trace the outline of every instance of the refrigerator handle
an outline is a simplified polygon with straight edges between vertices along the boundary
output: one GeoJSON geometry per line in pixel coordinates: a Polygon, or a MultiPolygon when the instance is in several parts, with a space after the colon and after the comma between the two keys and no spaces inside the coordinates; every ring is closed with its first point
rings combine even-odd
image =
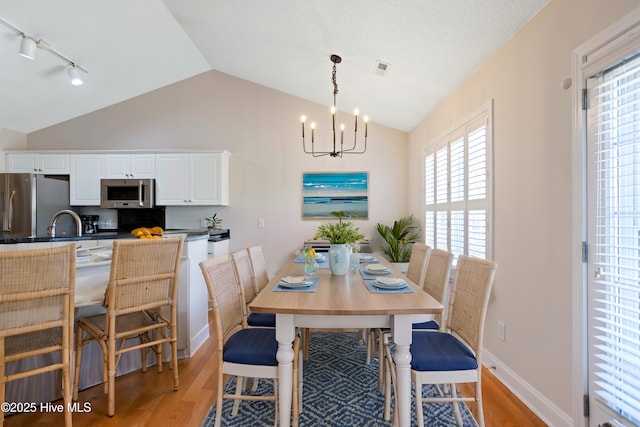
{"type": "Polygon", "coordinates": [[[7,205],[5,207],[5,212],[2,231],[10,232],[11,231],[13,211],[13,200],[15,196],[16,191],[14,189],[10,194],[7,205]]]}

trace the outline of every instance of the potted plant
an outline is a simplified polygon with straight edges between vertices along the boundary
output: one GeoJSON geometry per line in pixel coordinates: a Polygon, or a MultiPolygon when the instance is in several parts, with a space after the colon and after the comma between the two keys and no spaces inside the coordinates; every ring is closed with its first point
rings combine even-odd
{"type": "Polygon", "coordinates": [[[212,213],[214,214],[210,217],[204,219],[206,220],[209,229],[219,229],[222,222],[222,219],[217,216],[217,213],[212,213]]]}
{"type": "Polygon", "coordinates": [[[388,257],[390,262],[398,264],[406,264],[409,262],[413,243],[418,242],[420,237],[419,227],[414,226],[414,216],[410,215],[394,221],[392,226],[385,225],[377,222],[376,229],[384,241],[383,253],[388,257]]]}
{"type": "Polygon", "coordinates": [[[332,274],[337,275],[345,275],[349,267],[349,257],[350,255],[348,245],[352,245],[364,238],[352,221],[345,221],[339,216],[339,223],[329,223],[320,225],[314,238],[328,240],[330,244],[329,255],[329,263],[332,274]]]}

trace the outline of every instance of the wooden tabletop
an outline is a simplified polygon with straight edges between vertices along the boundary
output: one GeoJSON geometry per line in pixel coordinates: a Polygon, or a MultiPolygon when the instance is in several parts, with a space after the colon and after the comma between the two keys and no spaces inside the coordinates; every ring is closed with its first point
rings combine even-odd
{"type": "Polygon", "coordinates": [[[319,278],[319,284],[316,292],[290,292],[272,291],[280,278],[287,276],[304,276],[304,263],[296,263],[294,258],[282,267],[250,305],[251,312],[320,315],[382,315],[405,314],[433,314],[440,313],[443,307],[439,302],[407,279],[393,266],[386,261],[379,253],[375,257],[394,271],[393,277],[403,277],[415,291],[411,293],[371,293],[364,284],[362,277],[357,270],[350,268],[345,276],[333,276],[328,268],[320,268],[314,277],[319,278]]]}

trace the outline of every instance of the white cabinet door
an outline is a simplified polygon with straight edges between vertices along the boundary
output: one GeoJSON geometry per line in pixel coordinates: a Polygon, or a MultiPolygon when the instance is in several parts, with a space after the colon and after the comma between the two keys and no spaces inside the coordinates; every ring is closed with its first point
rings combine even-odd
{"type": "Polygon", "coordinates": [[[188,182],[188,155],[183,153],[176,153],[174,154],[156,154],[156,204],[163,206],[168,205],[189,205],[188,182]]]}
{"type": "Polygon", "coordinates": [[[12,173],[26,173],[49,174],[69,174],[69,154],[41,153],[6,153],[6,171],[12,173]]]}
{"type": "Polygon", "coordinates": [[[125,154],[109,154],[105,155],[105,171],[104,178],[121,179],[144,178],[155,178],[155,154],[125,154]]]}
{"type": "Polygon", "coordinates": [[[228,154],[216,152],[201,152],[193,153],[156,154],[156,204],[161,205],[228,205],[228,154]]]}
{"type": "Polygon", "coordinates": [[[102,175],[104,157],[100,154],[74,154],[70,156],[70,204],[73,206],[100,206],[100,182],[102,175]]]}

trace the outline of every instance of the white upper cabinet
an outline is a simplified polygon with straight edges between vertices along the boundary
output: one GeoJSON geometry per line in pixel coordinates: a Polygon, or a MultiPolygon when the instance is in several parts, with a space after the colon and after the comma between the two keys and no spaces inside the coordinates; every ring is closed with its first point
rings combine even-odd
{"type": "Polygon", "coordinates": [[[180,205],[186,206],[193,205],[229,205],[229,152],[224,152],[171,153],[157,153],[156,158],[156,204],[163,206],[180,205]]]}
{"type": "Polygon", "coordinates": [[[100,181],[103,175],[104,163],[104,156],[100,154],[71,154],[70,159],[70,205],[75,206],[100,206],[100,181]]]}
{"type": "Polygon", "coordinates": [[[6,170],[10,173],[25,173],[48,174],[54,174],[65,175],[69,174],[69,154],[41,153],[6,153],[6,170]]]}
{"type": "Polygon", "coordinates": [[[156,165],[155,158],[155,154],[151,153],[143,154],[105,154],[105,171],[104,178],[121,179],[138,179],[155,178],[155,169],[156,165]]]}

